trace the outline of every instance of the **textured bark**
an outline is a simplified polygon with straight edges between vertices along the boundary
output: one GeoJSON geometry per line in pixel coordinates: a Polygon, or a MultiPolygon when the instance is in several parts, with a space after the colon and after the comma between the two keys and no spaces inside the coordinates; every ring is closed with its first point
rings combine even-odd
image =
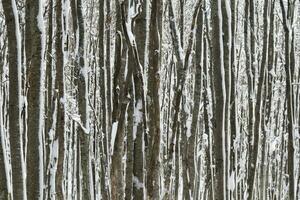
{"type": "MultiPolygon", "coordinates": [[[[185,199],[190,199],[189,194],[191,190],[191,196],[194,197],[195,187],[195,169],[196,163],[195,152],[197,148],[195,141],[196,141],[197,130],[199,118],[200,107],[202,88],[202,64],[203,57],[202,55],[203,43],[202,45],[203,37],[203,13],[201,8],[198,15],[197,24],[197,28],[195,38],[196,36],[196,69],[194,87],[194,95],[193,99],[194,105],[192,113],[192,119],[191,130],[187,145],[185,144],[186,149],[187,147],[187,159],[184,165],[185,165],[184,170],[187,170],[189,177],[189,182],[184,184],[189,188],[185,193],[185,199]]],[[[202,138],[201,135],[198,137],[202,138]]],[[[200,145],[202,142],[200,140],[200,145]]],[[[202,134],[201,131],[199,134],[202,134]]]]}
{"type": "MultiPolygon", "coordinates": [[[[124,194],[123,189],[123,174],[122,159],[124,150],[123,143],[125,133],[124,128],[125,130],[126,113],[129,103],[132,98],[129,93],[130,82],[131,82],[134,71],[140,68],[140,64],[138,52],[135,41],[133,41],[129,38],[129,34],[134,34],[130,31],[134,29],[132,26],[129,31],[126,25],[125,6],[124,1],[119,5],[121,6],[122,20],[122,26],[128,47],[129,47],[129,53],[131,53],[134,59],[134,65],[128,65],[127,74],[123,90],[121,93],[122,95],[120,101],[121,102],[120,109],[120,114],[118,118],[118,121],[113,124],[117,126],[116,134],[113,149],[111,169],[111,175],[112,199],[123,199],[124,194]]],[[[138,92],[137,88],[135,88],[135,92],[138,92]]],[[[133,21],[131,24],[133,25],[133,21]]],[[[128,19],[131,20],[133,19],[128,19]]],[[[136,85],[136,80],[135,83],[136,85]]]]}
{"type": "MultiPolygon", "coordinates": [[[[4,65],[0,64],[0,97],[1,97],[0,102],[0,177],[2,177],[0,180],[0,199],[6,199],[10,200],[10,198],[7,185],[8,181],[6,176],[6,172],[5,165],[7,161],[6,158],[7,158],[5,153],[7,149],[6,143],[6,139],[5,139],[7,136],[4,128],[5,126],[3,120],[4,119],[3,114],[5,113],[3,108],[2,106],[5,101],[6,101],[5,94],[5,90],[2,90],[4,84],[3,83],[3,77],[4,65]]],[[[0,63],[1,63],[2,63],[4,58],[3,54],[0,54],[0,63]]],[[[0,36],[5,32],[3,31],[4,32],[0,32],[0,36]]]]}
{"type": "Polygon", "coordinates": [[[64,63],[63,42],[64,44],[63,37],[63,33],[62,10],[62,0],[58,0],[56,3],[56,26],[57,24],[56,33],[56,39],[55,43],[56,55],[56,72],[55,89],[57,93],[56,104],[57,112],[56,117],[55,141],[58,145],[58,158],[56,158],[57,162],[57,168],[55,176],[55,182],[56,198],[59,200],[64,200],[63,187],[63,168],[65,149],[64,145],[65,135],[65,103],[64,78],[64,63]]]}
{"type": "MultiPolygon", "coordinates": [[[[134,143],[133,132],[133,128],[134,124],[133,120],[134,112],[134,101],[132,100],[129,105],[128,107],[127,116],[128,114],[127,121],[127,127],[126,131],[127,135],[126,145],[127,143],[126,160],[125,179],[125,200],[130,200],[132,199],[133,191],[133,167],[134,163],[133,156],[134,146],[133,141],[134,143]]],[[[130,86],[130,93],[132,97],[133,95],[133,86],[131,81],[130,86]]],[[[128,59],[129,65],[132,65],[132,62],[133,58],[129,55],[128,59]]]]}
{"type": "MultiPolygon", "coordinates": [[[[250,53],[251,70],[253,78],[252,79],[252,86],[254,91],[256,78],[256,73],[258,70],[259,69],[255,67],[256,57],[256,50],[257,52],[256,45],[256,34],[256,29],[255,29],[257,21],[255,21],[255,14],[258,15],[257,10],[255,3],[255,0],[248,0],[249,6],[249,21],[245,23],[250,23],[250,47],[251,55],[250,53]]],[[[258,16],[257,19],[258,21],[258,16]]]]}
{"type": "Polygon", "coordinates": [[[245,60],[246,65],[248,90],[248,106],[249,110],[248,119],[248,143],[249,158],[252,151],[252,147],[251,142],[252,144],[253,126],[253,92],[254,94],[253,87],[253,75],[251,66],[251,62],[249,40],[249,30],[247,21],[249,20],[249,1],[247,0],[245,0],[245,13],[244,32],[244,47],[246,62],[245,60]]]}
{"type": "Polygon", "coordinates": [[[4,14],[7,28],[8,48],[9,75],[9,106],[8,104],[9,114],[9,130],[10,144],[11,160],[12,182],[12,187],[13,193],[12,198],[17,200],[26,198],[25,187],[25,178],[23,175],[25,170],[23,166],[24,166],[24,162],[23,143],[20,124],[21,124],[20,119],[21,111],[20,103],[21,81],[21,50],[18,13],[14,13],[16,10],[16,5],[15,0],[9,1],[3,0],[2,2],[4,14]]]}
{"type": "Polygon", "coordinates": [[[147,199],[151,200],[159,198],[159,175],[160,161],[159,157],[160,149],[160,140],[161,136],[160,129],[160,109],[159,96],[157,95],[159,91],[160,80],[159,71],[160,67],[159,63],[160,57],[159,51],[160,51],[159,39],[158,26],[158,14],[160,7],[160,0],[153,0],[151,3],[151,8],[150,19],[151,21],[149,29],[149,70],[148,89],[148,93],[147,95],[150,100],[148,103],[149,113],[149,156],[149,163],[147,163],[147,199]]]}
{"type": "Polygon", "coordinates": [[[43,172],[43,152],[40,150],[43,145],[41,140],[42,136],[41,124],[42,100],[41,76],[43,63],[44,52],[42,33],[40,21],[38,21],[42,14],[42,10],[41,1],[29,0],[26,3],[26,27],[25,42],[27,73],[28,82],[27,87],[28,93],[27,97],[28,105],[28,119],[27,143],[28,141],[27,150],[26,166],[27,168],[27,177],[26,181],[27,185],[27,199],[38,199],[39,197],[43,198],[43,190],[43,177],[45,175],[40,173],[43,172]]]}
{"type": "Polygon", "coordinates": [[[226,162],[224,163],[225,167],[225,174],[226,190],[227,198],[229,198],[229,194],[228,187],[229,184],[228,179],[229,174],[228,173],[229,165],[229,161],[231,161],[226,159],[229,158],[229,154],[230,128],[230,109],[231,81],[231,69],[232,65],[231,56],[231,39],[232,41],[231,32],[231,10],[230,5],[228,1],[222,1],[221,7],[222,13],[222,21],[223,43],[223,55],[224,61],[225,83],[226,92],[225,113],[225,117],[224,121],[225,129],[225,146],[226,162]]]}
{"type": "MultiPolygon", "coordinates": [[[[122,74],[122,70],[123,72],[125,67],[122,68],[122,56],[126,56],[128,54],[124,53],[126,55],[122,55],[122,52],[123,53],[125,49],[123,46],[123,36],[120,34],[122,33],[121,10],[118,0],[116,0],[116,25],[115,30],[116,28],[115,35],[115,57],[114,64],[113,85],[113,106],[112,121],[113,123],[117,121],[120,113],[120,102],[122,87],[123,89],[122,84],[124,81],[124,74],[122,74]]],[[[103,21],[102,19],[101,24],[102,24],[100,29],[102,33],[103,31],[103,21]]],[[[100,33],[101,37],[101,43],[103,40],[103,34],[100,33]]],[[[100,17],[102,18],[104,17],[103,13],[100,17]]],[[[102,45],[103,47],[103,44],[99,44],[102,45]]]]}
{"type": "Polygon", "coordinates": [[[85,64],[85,36],[84,32],[85,32],[83,15],[82,10],[82,0],[77,0],[77,7],[76,11],[77,15],[78,30],[79,34],[78,41],[78,45],[77,60],[75,72],[75,83],[78,90],[77,95],[78,107],[81,123],[78,128],[78,132],[80,139],[80,152],[82,176],[82,197],[87,200],[91,199],[90,182],[90,146],[90,142],[89,129],[89,125],[87,105],[88,94],[87,91],[87,70],[85,64]]]}
{"type": "Polygon", "coordinates": [[[254,86],[253,82],[254,76],[252,68],[251,59],[251,55],[250,53],[251,49],[249,43],[249,29],[247,21],[249,20],[249,1],[245,0],[245,13],[244,32],[244,42],[245,46],[246,62],[247,77],[248,87],[248,106],[249,110],[248,119],[248,135],[249,149],[248,147],[249,153],[249,157],[252,152],[252,144],[251,146],[253,135],[253,125],[254,117],[253,119],[254,113],[254,103],[253,105],[254,98],[253,100],[254,92],[254,86]]]}
{"type": "MultiPolygon", "coordinates": [[[[208,64],[207,60],[208,56],[207,46],[206,37],[203,41],[203,89],[204,87],[203,94],[203,102],[204,106],[203,111],[204,127],[204,131],[207,135],[208,140],[208,144],[205,148],[205,165],[206,175],[204,185],[205,183],[204,197],[206,193],[211,194],[212,188],[212,179],[211,174],[212,176],[211,169],[211,156],[210,151],[211,147],[210,137],[211,137],[209,118],[208,112],[209,101],[208,92],[209,86],[208,88],[209,83],[208,76],[209,76],[208,69],[208,64]]],[[[208,195],[208,199],[210,199],[213,197],[208,195]]]]}
{"type": "Polygon", "coordinates": [[[225,148],[224,143],[224,139],[225,113],[224,113],[226,98],[226,93],[223,88],[225,83],[224,76],[222,73],[224,65],[223,60],[223,55],[222,48],[223,50],[222,31],[222,15],[220,15],[221,11],[221,0],[211,2],[211,8],[212,38],[214,38],[212,41],[212,66],[214,75],[213,77],[214,87],[215,105],[215,109],[214,116],[215,122],[213,130],[213,152],[215,167],[214,196],[216,200],[225,199],[224,176],[224,160],[223,149],[225,148]]]}
{"type": "Polygon", "coordinates": [[[283,0],[280,0],[280,5],[282,13],[283,23],[283,27],[285,35],[285,42],[284,40],[285,48],[285,64],[286,82],[285,80],[286,86],[286,94],[285,92],[286,98],[287,121],[288,143],[288,169],[289,179],[288,177],[289,185],[289,199],[295,199],[295,194],[294,161],[295,157],[294,152],[295,151],[294,144],[293,128],[294,118],[294,94],[292,85],[294,72],[295,63],[294,56],[294,52],[293,48],[294,48],[293,30],[290,26],[293,22],[293,9],[294,3],[288,0],[288,8],[286,12],[283,0]]]}
{"type": "MultiPolygon", "coordinates": [[[[0,108],[0,178],[1,176],[0,183],[0,199],[6,199],[10,200],[9,192],[8,194],[7,181],[5,165],[5,158],[5,154],[4,154],[6,149],[5,144],[5,140],[4,136],[5,136],[3,121],[2,110],[2,105],[0,108]]],[[[0,69],[0,77],[2,77],[1,70],[3,69],[0,69]]],[[[2,93],[0,90],[0,95],[2,98],[2,93]]],[[[0,104],[2,104],[2,100],[0,100],[0,104]]],[[[0,82],[1,80],[3,78],[0,78],[0,82]]],[[[2,86],[1,84],[0,88],[2,86]]]]}
{"type": "Polygon", "coordinates": [[[144,187],[141,185],[144,185],[144,148],[143,144],[146,127],[146,119],[144,93],[144,85],[141,74],[142,76],[145,67],[144,63],[145,57],[146,37],[147,29],[146,25],[147,20],[146,16],[147,14],[146,10],[147,6],[147,0],[143,0],[140,9],[139,14],[135,20],[135,26],[134,28],[136,39],[137,48],[139,56],[140,66],[137,71],[136,69],[134,75],[135,97],[135,113],[141,112],[143,116],[134,116],[134,127],[133,132],[134,130],[136,138],[133,138],[134,142],[134,152],[133,181],[133,199],[143,199],[144,195],[144,187]],[[139,117],[143,117],[140,120],[139,117]]]}
{"type": "MultiPolygon", "coordinates": [[[[140,13],[137,17],[135,21],[135,29],[136,41],[139,54],[139,59],[142,67],[145,68],[144,62],[145,58],[146,39],[147,27],[147,8],[148,0],[142,0],[140,13]]],[[[150,27],[154,25],[151,22],[150,27]]],[[[157,22],[155,21],[155,23],[157,27],[157,22]]],[[[150,21],[153,22],[154,22],[154,21],[150,21]]],[[[152,12],[152,9],[151,10],[152,12]]]]}
{"type": "Polygon", "coordinates": [[[235,163],[235,157],[236,157],[235,153],[235,149],[236,129],[237,114],[236,109],[236,79],[235,81],[236,74],[235,76],[236,70],[236,45],[235,40],[236,30],[235,32],[236,26],[236,2],[237,1],[233,0],[231,2],[231,34],[232,38],[231,43],[231,64],[232,62],[231,69],[231,84],[230,105],[230,138],[230,169],[229,173],[235,173],[236,168],[235,163]]]}
{"type": "Polygon", "coordinates": [[[178,125],[178,121],[180,110],[181,99],[182,99],[184,85],[186,82],[187,73],[189,65],[189,60],[191,53],[193,44],[195,27],[196,27],[197,19],[200,7],[202,1],[200,0],[196,2],[192,18],[192,22],[188,38],[188,42],[184,58],[181,57],[180,52],[181,47],[179,41],[180,41],[176,32],[176,26],[174,20],[174,15],[171,1],[169,1],[169,8],[170,26],[173,46],[175,51],[175,55],[179,63],[178,78],[175,95],[173,101],[174,111],[172,129],[171,141],[170,142],[168,152],[166,164],[165,187],[166,189],[165,198],[171,198],[171,194],[169,192],[170,181],[172,170],[173,159],[173,155],[175,148],[176,136],[178,125]]]}
{"type": "Polygon", "coordinates": [[[271,4],[270,13],[270,21],[268,49],[268,61],[265,82],[265,92],[263,102],[263,112],[262,120],[263,118],[262,124],[261,126],[263,135],[262,136],[262,148],[261,155],[262,159],[260,168],[261,167],[260,171],[262,176],[260,179],[260,192],[261,198],[265,198],[267,194],[266,189],[266,185],[267,177],[268,173],[266,172],[270,169],[268,167],[266,168],[265,160],[266,160],[268,164],[266,165],[269,165],[268,152],[267,147],[268,149],[267,138],[271,135],[268,135],[268,131],[266,130],[270,129],[270,125],[269,122],[271,121],[270,114],[271,116],[271,111],[272,93],[274,89],[273,86],[273,75],[269,72],[271,72],[272,68],[275,68],[274,63],[274,34],[273,36],[274,28],[274,6],[275,2],[274,0],[271,4]]]}
{"type": "Polygon", "coordinates": [[[262,101],[264,92],[265,76],[266,68],[268,57],[267,58],[268,52],[267,53],[268,41],[268,26],[269,28],[268,19],[268,7],[269,5],[268,0],[264,0],[264,29],[263,43],[262,62],[260,68],[259,77],[256,96],[255,112],[255,116],[253,132],[253,139],[252,150],[249,154],[248,169],[248,178],[247,182],[248,188],[248,200],[251,200],[253,196],[253,192],[255,176],[257,169],[257,165],[259,145],[259,140],[261,131],[262,117],[262,101]]]}
{"type": "MultiPolygon", "coordinates": [[[[50,174],[49,169],[50,169],[49,165],[50,161],[50,151],[52,143],[52,138],[50,138],[50,130],[52,129],[53,121],[54,104],[53,99],[53,85],[52,70],[53,58],[52,60],[53,54],[52,56],[53,50],[53,0],[49,0],[48,30],[48,39],[46,59],[46,87],[47,89],[45,97],[45,110],[46,114],[45,127],[45,155],[46,159],[45,166],[45,181],[46,185],[50,186],[50,174]]],[[[47,193],[49,198],[49,188],[46,188],[47,193]]]]}
{"type": "Polygon", "coordinates": [[[105,40],[106,44],[106,58],[105,62],[106,82],[106,104],[107,124],[107,143],[110,148],[111,134],[112,114],[112,95],[111,93],[112,89],[111,85],[112,81],[111,72],[111,61],[110,63],[111,55],[111,28],[112,17],[111,10],[111,0],[106,0],[106,5],[105,3],[106,9],[106,13],[105,32],[106,36],[105,40]]]}
{"type": "Polygon", "coordinates": [[[104,54],[105,48],[104,37],[105,31],[104,33],[105,28],[104,17],[105,17],[104,8],[104,1],[99,1],[99,32],[98,36],[99,40],[99,66],[100,72],[99,76],[100,94],[100,121],[101,119],[100,125],[101,129],[99,135],[100,133],[100,142],[99,140],[100,145],[101,175],[101,193],[103,200],[107,200],[109,196],[109,191],[107,181],[106,183],[105,178],[107,178],[108,174],[107,168],[108,164],[108,148],[107,144],[108,136],[107,138],[106,119],[106,105],[105,82],[105,70],[104,72],[105,65],[104,54]]]}

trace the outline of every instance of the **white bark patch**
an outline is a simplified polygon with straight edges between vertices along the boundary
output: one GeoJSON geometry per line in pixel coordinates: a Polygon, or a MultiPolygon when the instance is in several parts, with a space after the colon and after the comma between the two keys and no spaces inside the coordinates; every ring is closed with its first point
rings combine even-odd
{"type": "Polygon", "coordinates": [[[145,185],[141,182],[140,181],[138,178],[139,177],[133,176],[133,181],[134,187],[138,189],[142,189],[144,186],[145,185]]]}
{"type": "Polygon", "coordinates": [[[118,126],[118,122],[114,122],[112,126],[111,139],[111,155],[113,155],[114,144],[116,136],[118,126]]]}

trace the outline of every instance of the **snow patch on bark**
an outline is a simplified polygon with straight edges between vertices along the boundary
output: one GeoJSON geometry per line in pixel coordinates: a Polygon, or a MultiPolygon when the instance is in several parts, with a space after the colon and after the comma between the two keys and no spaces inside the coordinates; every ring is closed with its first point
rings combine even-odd
{"type": "Polygon", "coordinates": [[[114,122],[112,126],[111,139],[111,155],[113,155],[114,145],[115,140],[118,126],[118,122],[114,122]]]}
{"type": "Polygon", "coordinates": [[[139,177],[133,176],[133,181],[134,187],[138,189],[138,190],[143,188],[144,186],[145,185],[141,182],[140,181],[138,178],[139,177]]]}

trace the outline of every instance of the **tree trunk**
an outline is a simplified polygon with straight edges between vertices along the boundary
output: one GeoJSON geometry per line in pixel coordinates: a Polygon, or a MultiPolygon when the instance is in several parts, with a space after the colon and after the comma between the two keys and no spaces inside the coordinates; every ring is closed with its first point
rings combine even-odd
{"type": "MultiPolygon", "coordinates": [[[[258,84],[256,96],[255,113],[254,127],[253,138],[252,150],[249,154],[248,169],[248,178],[247,182],[248,188],[248,200],[251,200],[253,196],[253,191],[255,180],[254,182],[257,168],[257,164],[259,145],[259,141],[261,129],[262,109],[262,102],[264,90],[265,76],[267,60],[268,60],[267,54],[268,40],[268,30],[269,26],[268,19],[268,0],[264,0],[264,29],[263,43],[262,62],[260,68],[258,84]]],[[[249,143],[251,142],[250,140],[249,143]]]]}
{"type": "Polygon", "coordinates": [[[294,119],[294,94],[292,85],[294,72],[294,52],[293,47],[294,49],[293,41],[294,43],[293,35],[294,37],[293,30],[290,26],[293,22],[293,10],[294,2],[293,4],[288,0],[288,9],[287,13],[283,2],[284,1],[280,0],[280,4],[282,13],[283,22],[283,26],[285,34],[285,61],[286,83],[286,91],[285,96],[286,94],[287,114],[287,121],[288,143],[288,169],[289,179],[288,177],[289,185],[289,199],[295,199],[296,195],[295,194],[294,161],[294,150],[295,152],[294,145],[293,127],[294,119]]]}
{"type": "Polygon", "coordinates": [[[224,137],[225,143],[225,147],[226,158],[225,156],[226,161],[224,162],[225,168],[225,174],[226,190],[227,198],[229,198],[228,185],[229,185],[228,178],[230,176],[229,171],[230,162],[229,158],[230,152],[229,146],[230,138],[230,108],[231,86],[231,70],[232,65],[231,56],[231,39],[232,41],[231,32],[231,10],[230,6],[231,6],[228,1],[222,1],[221,7],[222,11],[222,20],[223,42],[223,47],[224,61],[225,83],[226,93],[225,118],[224,122],[225,126],[225,139],[224,137]]]}
{"type": "MultiPolygon", "coordinates": [[[[6,199],[10,200],[11,199],[8,192],[6,172],[6,170],[5,166],[7,162],[6,157],[6,149],[5,133],[4,129],[3,118],[2,114],[3,114],[2,110],[2,106],[0,106],[0,178],[1,176],[0,183],[0,199],[6,199]]],[[[0,72],[0,80],[2,83],[2,75],[0,72]]],[[[2,93],[2,92],[0,89],[0,95],[2,99],[2,93]]],[[[0,105],[2,105],[2,100],[1,98],[0,101],[0,105]]],[[[0,86],[1,88],[2,86],[2,85],[0,86]]],[[[2,70],[1,68],[0,70],[2,70]]]]}
{"type": "Polygon", "coordinates": [[[27,198],[30,199],[43,198],[43,172],[43,156],[42,125],[43,121],[41,116],[43,115],[42,110],[42,77],[44,51],[45,47],[43,36],[44,32],[43,21],[43,13],[41,1],[36,2],[35,0],[28,0],[26,3],[26,32],[25,36],[27,72],[28,83],[27,86],[28,94],[27,98],[28,104],[28,120],[27,143],[28,141],[27,150],[26,166],[27,168],[27,198]]]}
{"type": "Polygon", "coordinates": [[[87,68],[85,64],[85,32],[83,15],[82,10],[82,0],[77,0],[77,18],[76,22],[78,23],[78,36],[78,46],[77,59],[75,73],[75,84],[77,85],[78,89],[77,95],[78,107],[80,118],[80,123],[78,128],[78,132],[80,140],[80,152],[82,176],[82,197],[87,200],[91,199],[90,182],[90,145],[89,120],[87,102],[88,98],[87,87],[87,68]]]}
{"type": "Polygon", "coordinates": [[[111,7],[111,0],[106,0],[106,17],[105,28],[106,40],[106,59],[105,63],[106,81],[106,106],[107,124],[106,128],[107,134],[107,142],[109,147],[110,147],[111,135],[112,113],[112,99],[111,90],[112,92],[111,84],[112,80],[111,75],[111,61],[110,63],[111,55],[111,51],[110,53],[111,47],[111,24],[112,20],[111,7]]]}
{"type": "Polygon", "coordinates": [[[146,38],[147,29],[146,24],[147,26],[147,17],[146,19],[147,12],[146,12],[148,0],[143,0],[141,6],[141,10],[138,16],[135,21],[136,25],[135,26],[135,31],[137,48],[139,56],[140,63],[140,67],[138,71],[136,70],[134,74],[135,97],[134,120],[134,139],[133,137],[134,145],[134,155],[133,178],[133,199],[143,199],[144,197],[144,144],[143,146],[146,127],[146,119],[144,93],[144,80],[141,79],[142,75],[144,72],[145,66],[144,62],[145,58],[146,38]],[[138,113],[142,114],[142,116],[137,116],[138,113]]]}
{"type": "Polygon", "coordinates": [[[147,198],[150,200],[159,198],[159,173],[160,163],[159,159],[160,149],[160,137],[161,139],[160,130],[160,109],[159,96],[157,95],[159,91],[160,80],[159,73],[160,68],[159,64],[160,56],[159,52],[160,50],[159,40],[158,25],[158,14],[160,7],[160,0],[153,0],[151,3],[150,23],[149,32],[149,70],[148,89],[148,93],[147,95],[150,100],[148,103],[149,113],[149,153],[149,160],[147,172],[147,198]]]}
{"type": "Polygon", "coordinates": [[[62,0],[57,0],[56,5],[56,39],[55,43],[56,55],[56,72],[55,89],[57,93],[56,96],[56,107],[57,111],[56,116],[56,120],[55,139],[53,144],[53,148],[57,153],[57,155],[54,155],[57,161],[57,168],[55,178],[55,182],[56,198],[59,200],[64,200],[63,187],[63,181],[64,161],[65,149],[64,145],[65,133],[65,104],[66,100],[64,88],[64,55],[63,50],[64,38],[62,16],[62,0]]]}
{"type": "MultiPolygon", "coordinates": [[[[109,158],[108,151],[107,140],[108,140],[107,136],[106,123],[106,105],[105,82],[105,72],[104,70],[105,66],[104,53],[105,49],[104,36],[105,25],[104,20],[104,1],[99,1],[99,22],[98,20],[99,26],[99,68],[100,74],[99,74],[100,96],[100,120],[101,118],[100,127],[100,139],[99,144],[100,148],[100,152],[101,177],[101,193],[103,200],[107,200],[109,195],[109,186],[107,182],[104,177],[108,178],[108,169],[107,171],[108,163],[108,156],[109,158]]],[[[118,49],[117,46],[116,49],[118,49]]],[[[115,95],[114,98],[116,98],[115,95]]],[[[116,64],[115,67],[116,69],[116,64]]]]}
{"type": "MultiPolygon", "coordinates": [[[[198,15],[197,23],[196,38],[196,70],[194,86],[194,95],[193,99],[194,105],[192,113],[192,121],[190,133],[186,133],[188,138],[187,144],[185,145],[187,149],[187,159],[185,163],[183,163],[185,166],[184,172],[186,169],[189,176],[189,182],[184,184],[186,184],[189,191],[185,191],[185,199],[190,199],[189,194],[191,190],[191,196],[194,197],[195,183],[195,169],[196,163],[195,152],[197,148],[197,144],[195,143],[196,139],[198,123],[199,119],[200,106],[202,86],[202,62],[203,56],[202,56],[203,26],[203,13],[201,8],[198,15]]],[[[197,134],[202,134],[201,132],[197,134]]],[[[198,136],[201,138],[203,136],[198,136]]],[[[200,144],[202,143],[200,140],[200,144]]]]}
{"type": "Polygon", "coordinates": [[[213,79],[214,85],[215,107],[215,111],[214,116],[215,122],[213,132],[213,151],[215,167],[214,193],[216,200],[226,199],[226,195],[224,185],[224,177],[225,173],[224,168],[224,162],[225,156],[223,152],[225,147],[224,143],[225,137],[224,139],[225,115],[225,110],[226,95],[225,86],[224,63],[223,56],[222,21],[222,15],[220,15],[221,11],[221,1],[220,0],[216,1],[211,1],[211,8],[212,38],[214,38],[212,41],[212,64],[214,76],[213,79]]]}
{"type": "MultiPolygon", "coordinates": [[[[126,160],[125,179],[125,200],[131,200],[133,196],[133,187],[134,181],[133,183],[134,178],[133,173],[134,162],[133,158],[134,150],[134,118],[134,103],[133,99],[132,99],[128,107],[127,116],[127,128],[126,130],[127,134],[127,138],[126,145],[127,143],[126,160]]],[[[131,81],[130,86],[130,93],[132,97],[133,95],[133,86],[131,81]]],[[[130,65],[132,65],[132,61],[133,59],[129,54],[128,63],[130,65]]]]}
{"type": "Polygon", "coordinates": [[[48,39],[46,63],[46,87],[47,89],[45,99],[45,111],[46,115],[45,126],[45,149],[46,147],[45,154],[46,159],[45,166],[45,182],[47,186],[45,190],[46,194],[45,193],[47,199],[48,198],[50,194],[50,188],[49,190],[50,182],[50,171],[49,173],[50,165],[49,167],[50,161],[50,151],[52,143],[53,138],[50,137],[50,132],[53,127],[53,114],[54,110],[53,93],[53,80],[52,75],[53,75],[52,71],[53,57],[52,59],[53,47],[53,0],[50,0],[49,5],[49,12],[48,19],[49,17],[48,26],[48,39]]]}
{"type": "MultiPolygon", "coordinates": [[[[236,88],[236,78],[235,80],[236,74],[235,76],[236,70],[236,45],[235,40],[236,30],[235,32],[236,26],[236,0],[232,0],[231,3],[231,38],[232,36],[231,43],[231,84],[230,105],[230,163],[229,161],[230,169],[229,167],[230,176],[235,176],[236,179],[236,168],[235,163],[236,157],[235,153],[236,151],[235,147],[237,131],[236,132],[237,126],[237,116],[236,93],[237,95],[236,88]]],[[[233,198],[238,198],[233,194],[237,194],[232,191],[233,198]]],[[[235,188],[236,192],[237,188],[235,188]]]]}
{"type": "Polygon", "coordinates": [[[19,20],[15,0],[9,1],[3,0],[2,2],[4,14],[7,27],[8,49],[9,75],[9,114],[9,130],[10,144],[12,175],[12,182],[13,198],[17,200],[26,199],[24,170],[24,164],[23,141],[21,132],[20,111],[21,110],[20,103],[21,81],[21,41],[19,27],[19,20]]]}

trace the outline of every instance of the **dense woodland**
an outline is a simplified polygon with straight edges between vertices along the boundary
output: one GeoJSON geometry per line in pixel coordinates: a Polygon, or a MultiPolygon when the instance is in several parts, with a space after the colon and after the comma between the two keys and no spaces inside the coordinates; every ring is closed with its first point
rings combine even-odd
{"type": "Polygon", "coordinates": [[[300,1],[296,0],[1,0],[0,9],[0,200],[32,200],[36,199],[79,200],[161,200],[223,200],[227,199],[264,200],[300,200],[300,18],[300,1]]]}

